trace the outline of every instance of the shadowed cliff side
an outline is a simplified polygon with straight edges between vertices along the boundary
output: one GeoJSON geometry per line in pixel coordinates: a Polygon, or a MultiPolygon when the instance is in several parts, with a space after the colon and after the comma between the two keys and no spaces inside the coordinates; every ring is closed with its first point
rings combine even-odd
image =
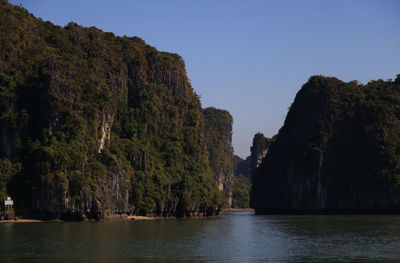
{"type": "Polygon", "coordinates": [[[209,155],[209,161],[214,179],[217,184],[220,191],[224,193],[226,199],[224,207],[231,207],[232,203],[233,175],[233,158],[232,135],[232,129],[233,121],[232,117],[228,111],[218,109],[210,107],[203,110],[204,121],[205,123],[205,139],[207,148],[209,155]]]}
{"type": "Polygon", "coordinates": [[[242,159],[242,158],[236,155],[234,155],[233,158],[234,176],[237,176],[242,175],[248,179],[250,180],[251,176],[251,156],[248,156],[246,159],[242,159]]]}
{"type": "Polygon", "coordinates": [[[400,213],[400,193],[399,189],[400,169],[400,76],[394,81],[372,81],[365,85],[361,85],[354,81],[346,83],[334,78],[314,76],[299,91],[289,111],[284,124],[260,167],[255,171],[251,195],[251,205],[258,213],[400,213]]]}
{"type": "Polygon", "coordinates": [[[118,37],[111,33],[106,33],[94,27],[86,28],[73,23],[60,27],[36,18],[23,9],[13,6],[2,0],[0,4],[0,154],[0,199],[12,194],[17,213],[52,218],[59,217],[67,219],[106,219],[111,213],[184,217],[214,215],[222,204],[222,197],[212,179],[204,143],[204,124],[200,100],[194,92],[186,75],[184,62],[179,55],[158,51],[137,37],[118,37]]]}
{"type": "Polygon", "coordinates": [[[232,202],[232,208],[249,208],[249,201],[251,185],[250,179],[251,177],[251,173],[250,169],[251,165],[251,158],[249,155],[244,161],[241,157],[234,155],[233,159],[234,161],[234,177],[233,181],[232,202]]]}
{"type": "Polygon", "coordinates": [[[252,145],[250,149],[251,154],[250,158],[251,162],[250,171],[252,176],[260,165],[264,157],[266,156],[271,145],[274,140],[274,138],[269,138],[265,137],[262,133],[259,132],[254,135],[252,145]]]}
{"type": "Polygon", "coordinates": [[[238,156],[234,155],[234,176],[232,200],[232,208],[249,208],[250,204],[250,194],[252,175],[261,163],[262,159],[267,155],[269,148],[274,140],[274,138],[269,138],[265,137],[262,133],[259,132],[254,135],[252,145],[250,148],[251,155],[244,160],[238,156]]]}

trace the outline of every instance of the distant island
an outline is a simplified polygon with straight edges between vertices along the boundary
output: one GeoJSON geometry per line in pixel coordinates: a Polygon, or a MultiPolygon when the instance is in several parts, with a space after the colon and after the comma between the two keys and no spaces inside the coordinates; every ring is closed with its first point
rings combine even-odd
{"type": "Polygon", "coordinates": [[[366,213],[400,213],[400,75],[394,80],[384,80],[371,81],[364,86],[356,81],[344,82],[332,77],[314,76],[299,91],[287,115],[284,125],[280,130],[260,166],[253,175],[253,184],[251,196],[251,205],[258,214],[276,214],[345,213],[349,214],[366,213]]]}

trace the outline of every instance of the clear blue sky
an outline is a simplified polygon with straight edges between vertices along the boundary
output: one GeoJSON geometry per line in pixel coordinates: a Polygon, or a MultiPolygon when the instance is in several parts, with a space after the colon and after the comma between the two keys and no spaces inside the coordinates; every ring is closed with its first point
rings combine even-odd
{"type": "Polygon", "coordinates": [[[361,1],[335,0],[296,1],[206,0],[199,1],[179,0],[138,1],[108,0],[11,0],[12,4],[20,4],[36,16],[62,26],[72,21],[85,26],[95,26],[103,30],[119,35],[138,36],[161,51],[168,51],[180,54],[185,60],[188,74],[194,88],[201,96],[203,107],[212,106],[230,111],[234,118],[233,141],[235,153],[242,157],[249,155],[249,148],[254,134],[259,131],[268,136],[274,136],[282,125],[288,109],[301,85],[312,75],[320,74],[334,76],[346,81],[355,80],[365,83],[372,79],[383,79],[394,78],[400,71],[400,1],[392,0],[361,1]]]}

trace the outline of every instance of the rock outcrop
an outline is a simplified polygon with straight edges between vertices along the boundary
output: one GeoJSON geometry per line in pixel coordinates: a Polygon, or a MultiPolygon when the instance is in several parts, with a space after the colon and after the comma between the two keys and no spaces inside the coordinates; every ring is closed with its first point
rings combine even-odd
{"type": "Polygon", "coordinates": [[[238,176],[242,175],[245,177],[250,180],[251,178],[251,156],[249,156],[245,159],[243,159],[240,157],[236,155],[234,155],[233,160],[234,166],[233,164],[234,176],[238,177],[238,176]]]}
{"type": "Polygon", "coordinates": [[[13,6],[2,0],[0,4],[0,136],[0,199],[7,193],[13,197],[17,212],[50,218],[81,219],[105,219],[112,214],[131,214],[184,217],[214,215],[222,204],[222,197],[212,179],[204,138],[204,123],[200,100],[192,88],[186,74],[184,62],[179,55],[158,51],[137,37],[119,37],[92,27],[87,29],[72,22],[63,28],[36,18],[23,9],[13,6]]]}
{"type": "Polygon", "coordinates": [[[251,204],[258,214],[267,213],[400,213],[400,76],[394,81],[372,81],[365,86],[354,81],[346,83],[334,78],[314,76],[298,92],[286,118],[284,125],[280,130],[276,140],[271,146],[268,153],[254,174],[251,198],[251,204]]]}
{"type": "Polygon", "coordinates": [[[253,139],[252,146],[250,147],[251,155],[244,160],[238,156],[234,155],[234,178],[232,200],[232,208],[249,208],[250,204],[249,202],[250,198],[250,194],[252,175],[261,163],[263,159],[266,155],[274,139],[266,138],[263,134],[258,132],[255,135],[253,139]]]}
{"type": "Polygon", "coordinates": [[[217,184],[220,191],[224,193],[225,199],[224,207],[231,207],[232,203],[233,175],[233,158],[232,135],[233,118],[228,111],[218,109],[210,107],[203,110],[203,114],[205,123],[205,138],[207,149],[209,153],[209,161],[214,179],[217,184]]]}
{"type": "Polygon", "coordinates": [[[252,145],[250,149],[251,154],[250,157],[251,162],[250,169],[251,175],[254,174],[254,173],[261,163],[263,159],[267,154],[270,147],[273,141],[273,139],[265,137],[263,134],[258,132],[254,135],[252,145]]]}
{"type": "Polygon", "coordinates": [[[232,201],[232,208],[249,208],[249,200],[251,184],[251,170],[250,172],[251,164],[251,158],[249,155],[246,159],[242,159],[241,157],[234,155],[233,159],[234,165],[234,178],[233,182],[232,201]]]}

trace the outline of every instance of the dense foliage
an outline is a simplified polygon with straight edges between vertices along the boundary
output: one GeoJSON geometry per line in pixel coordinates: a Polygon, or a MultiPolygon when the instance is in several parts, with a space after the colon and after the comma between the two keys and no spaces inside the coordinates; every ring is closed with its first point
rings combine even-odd
{"type": "Polygon", "coordinates": [[[254,135],[251,148],[250,149],[251,155],[244,160],[238,156],[234,156],[234,172],[233,195],[232,208],[248,208],[249,206],[252,175],[258,167],[262,160],[266,155],[271,145],[275,138],[270,139],[266,137],[261,133],[259,132],[254,135]]]}
{"type": "Polygon", "coordinates": [[[249,179],[241,174],[239,176],[235,176],[234,179],[233,185],[232,202],[232,208],[247,208],[249,207],[250,195],[251,184],[249,179]]]}
{"type": "Polygon", "coordinates": [[[251,156],[249,156],[244,160],[238,156],[234,155],[233,157],[234,167],[234,179],[233,183],[232,202],[232,208],[249,208],[249,203],[251,184],[250,180],[251,178],[251,156]]]}
{"type": "Polygon", "coordinates": [[[211,107],[203,109],[205,125],[207,148],[209,153],[209,159],[211,166],[217,169],[220,167],[231,167],[233,149],[231,143],[233,119],[229,112],[225,110],[222,110],[211,107]],[[222,136],[226,140],[221,139],[222,136]]]}
{"type": "Polygon", "coordinates": [[[209,161],[214,179],[217,183],[219,188],[225,195],[225,207],[230,207],[232,203],[233,173],[233,158],[232,135],[232,131],[233,119],[231,115],[228,111],[210,107],[203,110],[204,121],[205,125],[205,139],[206,145],[209,155],[209,161]]]}
{"type": "Polygon", "coordinates": [[[346,83],[334,78],[318,76],[311,77],[298,93],[294,102],[291,106],[284,125],[279,132],[276,142],[272,144],[268,154],[255,174],[252,192],[252,206],[260,211],[270,211],[274,209],[326,209],[330,211],[365,212],[387,212],[400,211],[400,74],[396,80],[382,80],[372,81],[363,86],[356,81],[346,83]]]}
{"type": "Polygon", "coordinates": [[[238,177],[238,176],[242,175],[250,180],[251,178],[251,156],[249,156],[245,159],[243,159],[240,157],[236,155],[235,154],[233,158],[234,162],[234,176],[238,177]]]}
{"type": "Polygon", "coordinates": [[[222,203],[222,199],[212,178],[203,139],[204,127],[200,100],[193,91],[187,78],[183,60],[179,55],[158,51],[139,38],[118,37],[93,27],[87,29],[72,22],[63,28],[35,18],[25,10],[11,5],[1,0],[0,6],[0,200],[10,193],[16,201],[17,211],[80,212],[89,210],[101,213],[107,210],[147,214],[189,216],[196,213],[210,214],[215,212],[222,203]]]}

